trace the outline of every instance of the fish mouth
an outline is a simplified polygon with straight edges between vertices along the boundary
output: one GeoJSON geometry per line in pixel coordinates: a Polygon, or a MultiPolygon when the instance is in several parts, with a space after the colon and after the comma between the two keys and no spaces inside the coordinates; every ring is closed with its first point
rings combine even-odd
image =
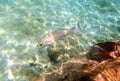
{"type": "Polygon", "coordinates": [[[38,48],[42,47],[38,44],[35,46],[38,48]]]}

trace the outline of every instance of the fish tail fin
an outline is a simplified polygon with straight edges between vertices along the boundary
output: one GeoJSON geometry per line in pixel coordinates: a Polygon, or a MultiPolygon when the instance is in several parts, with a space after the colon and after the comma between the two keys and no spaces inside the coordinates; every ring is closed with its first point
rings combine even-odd
{"type": "Polygon", "coordinates": [[[75,25],[72,29],[74,29],[74,33],[78,34],[76,35],[81,35],[82,34],[79,23],[75,25]]]}

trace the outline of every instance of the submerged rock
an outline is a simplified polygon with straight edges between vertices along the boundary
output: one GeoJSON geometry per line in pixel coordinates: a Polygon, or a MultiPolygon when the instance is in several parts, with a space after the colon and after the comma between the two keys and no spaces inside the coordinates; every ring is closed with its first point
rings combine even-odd
{"type": "Polygon", "coordinates": [[[93,60],[99,61],[100,62],[104,60],[111,59],[115,59],[120,56],[120,41],[111,41],[113,42],[108,42],[100,43],[96,44],[86,55],[88,59],[93,60]]]}
{"type": "Polygon", "coordinates": [[[82,61],[80,59],[80,62],[77,61],[69,62],[62,64],[60,69],[56,71],[49,73],[44,74],[33,81],[109,81],[109,79],[113,80],[118,81],[120,80],[120,62],[112,61],[113,62],[106,61],[103,63],[99,63],[95,61],[90,61],[84,64],[79,63],[82,61]]]}
{"type": "Polygon", "coordinates": [[[80,50],[80,46],[81,46],[79,43],[80,40],[79,39],[77,40],[74,39],[68,36],[69,37],[62,39],[64,40],[60,40],[56,43],[57,44],[49,45],[47,49],[48,55],[51,61],[56,64],[58,63],[62,63],[67,61],[69,59],[77,56],[81,54],[81,52],[85,51],[81,48],[80,50]]]}
{"type": "Polygon", "coordinates": [[[87,60],[85,57],[84,59],[80,57],[74,58],[71,59],[64,63],[62,63],[61,67],[58,69],[54,71],[47,73],[42,74],[38,77],[33,80],[36,81],[120,81],[120,45],[119,41],[115,42],[108,42],[95,44],[97,45],[97,47],[95,46],[88,52],[87,52],[86,56],[87,56],[87,60]],[[114,55],[116,55],[116,57],[111,55],[111,53],[114,55]],[[89,55],[90,58],[88,58],[89,55]],[[101,56],[100,57],[100,58],[97,57],[101,56]]]}

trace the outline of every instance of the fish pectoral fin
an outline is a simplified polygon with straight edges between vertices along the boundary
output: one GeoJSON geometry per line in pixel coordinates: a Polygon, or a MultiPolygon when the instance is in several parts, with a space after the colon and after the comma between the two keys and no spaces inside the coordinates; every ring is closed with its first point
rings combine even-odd
{"type": "Polygon", "coordinates": [[[50,40],[45,42],[48,44],[52,44],[56,42],[54,40],[50,40]]]}

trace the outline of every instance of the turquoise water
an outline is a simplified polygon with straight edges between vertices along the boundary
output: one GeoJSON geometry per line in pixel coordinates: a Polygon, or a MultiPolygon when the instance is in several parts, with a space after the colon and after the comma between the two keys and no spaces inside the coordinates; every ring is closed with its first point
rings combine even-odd
{"type": "MultiPolygon", "coordinates": [[[[83,34],[80,36],[72,35],[68,37],[68,41],[70,37],[72,40],[73,38],[73,44],[74,42],[79,48],[79,52],[87,51],[90,47],[98,42],[102,42],[111,40],[112,39],[120,39],[120,0],[0,0],[0,81],[30,81],[35,77],[33,76],[37,76],[44,71],[48,69],[52,68],[53,64],[50,61],[46,49],[42,49],[42,50],[36,48],[36,45],[43,36],[49,32],[59,29],[70,28],[76,24],[76,23],[80,23],[81,29],[83,34]]],[[[74,48],[74,44],[72,45],[74,48]]],[[[66,44],[63,45],[66,46],[66,44]]]]}

